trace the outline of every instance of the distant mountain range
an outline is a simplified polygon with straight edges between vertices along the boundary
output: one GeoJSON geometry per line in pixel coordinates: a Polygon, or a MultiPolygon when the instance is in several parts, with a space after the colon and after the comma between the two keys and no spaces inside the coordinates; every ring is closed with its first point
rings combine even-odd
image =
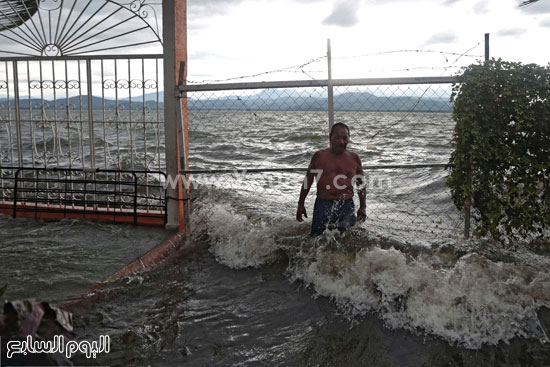
{"type": "MultiPolygon", "coordinates": [[[[327,109],[327,96],[319,95],[314,96],[292,91],[279,90],[275,91],[264,91],[258,94],[249,96],[231,96],[219,98],[205,99],[188,98],[189,109],[202,110],[279,110],[302,111],[327,109]]],[[[402,111],[435,112],[448,112],[452,111],[453,106],[448,97],[433,98],[414,96],[384,97],[376,96],[368,92],[349,92],[340,94],[334,96],[334,109],[348,111],[402,111]]]]}
{"type": "MultiPolygon", "coordinates": [[[[230,96],[214,98],[194,98],[189,92],[188,105],[190,110],[245,110],[262,111],[279,110],[290,111],[327,110],[327,99],[325,94],[310,95],[302,92],[283,89],[284,90],[266,90],[254,95],[242,96],[230,96]]],[[[334,110],[357,111],[402,111],[435,112],[451,112],[453,105],[447,97],[441,97],[397,96],[393,97],[376,96],[368,92],[350,92],[334,95],[334,110]]],[[[92,96],[93,109],[114,109],[117,104],[114,99],[104,99],[100,97],[92,96]]],[[[82,109],[87,109],[88,99],[86,95],[68,98],[68,105],[79,106],[82,100],[82,109]]],[[[157,93],[150,93],[145,95],[145,108],[157,109],[157,93]]],[[[135,111],[143,108],[143,96],[136,96],[132,98],[131,108],[135,111]]],[[[127,98],[118,100],[119,109],[130,109],[130,100],[127,98]]],[[[29,109],[29,98],[22,97],[19,102],[22,109],[29,109]]],[[[63,108],[67,103],[65,98],[56,99],[56,108],[63,108]]],[[[158,108],[163,110],[164,106],[163,100],[164,96],[163,92],[159,92],[159,98],[158,108]]],[[[30,102],[35,109],[41,104],[41,100],[33,98],[30,102]]],[[[46,109],[54,109],[53,101],[47,101],[46,109]]],[[[6,104],[7,99],[0,99],[0,104],[6,104]]],[[[10,107],[15,108],[13,98],[10,103],[10,107]]]]}
{"type": "MultiPolygon", "coordinates": [[[[64,109],[67,104],[73,108],[77,108],[88,109],[88,97],[85,95],[81,96],[70,97],[68,100],[65,98],[57,98],[54,105],[54,100],[45,100],[46,105],[45,109],[50,110],[55,108],[60,109],[64,109]]],[[[100,97],[92,96],[92,105],[95,110],[100,110],[104,108],[107,110],[115,109],[117,102],[113,99],[104,99],[100,97]]],[[[21,97],[19,102],[21,110],[29,109],[29,105],[33,106],[33,110],[39,109],[43,100],[36,98],[28,99],[28,97],[21,97]]],[[[132,97],[132,101],[131,106],[132,110],[138,110],[143,108],[143,101],[140,95],[140,98],[132,97]]],[[[119,99],[118,102],[119,109],[126,110],[130,109],[130,103],[128,99],[119,99]]],[[[157,108],[157,102],[151,98],[148,100],[146,99],[145,104],[146,108],[155,109],[157,108]]],[[[158,106],[159,110],[164,108],[164,104],[161,98],[158,106]]],[[[11,108],[15,108],[15,101],[11,98],[10,103],[11,108]]],[[[0,99],[0,106],[6,104],[7,99],[0,99]]]]}

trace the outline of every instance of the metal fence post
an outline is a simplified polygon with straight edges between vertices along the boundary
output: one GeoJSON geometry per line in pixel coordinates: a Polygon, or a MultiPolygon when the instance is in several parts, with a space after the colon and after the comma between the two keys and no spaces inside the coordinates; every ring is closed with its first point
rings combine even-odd
{"type": "Polygon", "coordinates": [[[328,73],[327,87],[328,93],[328,108],[329,128],[329,132],[332,127],[334,123],[334,111],[333,88],[332,76],[331,65],[331,43],[330,39],[327,39],[327,51],[328,73]]]}
{"type": "MultiPolygon", "coordinates": [[[[187,154],[187,130],[185,126],[183,113],[184,107],[182,99],[185,98],[182,94],[179,98],[178,109],[179,125],[178,130],[179,136],[178,140],[179,144],[179,153],[180,166],[184,169],[188,169],[187,154]]],[[[190,199],[188,190],[190,186],[189,183],[189,175],[181,175],[180,171],[180,180],[186,180],[186,185],[182,188],[182,192],[183,210],[185,231],[189,233],[190,229],[190,199]]],[[[183,75],[183,72],[180,73],[183,75]]]]}
{"type": "MultiPolygon", "coordinates": [[[[15,107],[16,129],[17,136],[18,158],[18,164],[21,168],[24,165],[23,158],[22,130],[21,129],[20,106],[19,93],[18,66],[18,61],[14,60],[12,65],[13,65],[14,94],[15,107]]],[[[8,99],[8,105],[10,102],[8,99]]]]}
{"type": "Polygon", "coordinates": [[[471,198],[467,198],[465,201],[465,218],[464,233],[464,237],[465,239],[469,239],[470,235],[470,228],[471,222],[470,224],[471,210],[471,198]]]}
{"type": "Polygon", "coordinates": [[[485,61],[488,61],[489,59],[489,33],[486,33],[485,36],[485,61]]]}
{"type": "Polygon", "coordinates": [[[88,111],[89,133],[90,146],[91,166],[92,169],[95,168],[95,155],[94,134],[93,111],[92,85],[91,61],[92,60],[88,59],[86,61],[87,75],[87,95],[88,111]]]}

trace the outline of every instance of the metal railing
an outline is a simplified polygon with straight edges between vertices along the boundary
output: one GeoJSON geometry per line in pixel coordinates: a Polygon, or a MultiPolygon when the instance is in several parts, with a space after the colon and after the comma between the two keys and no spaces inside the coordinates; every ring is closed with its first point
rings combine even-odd
{"type": "Polygon", "coordinates": [[[14,218],[20,213],[38,213],[42,212],[59,213],[85,214],[133,217],[134,225],[141,218],[157,218],[162,215],[166,223],[166,189],[163,183],[166,179],[165,173],[158,171],[118,170],[63,168],[53,168],[49,169],[16,167],[3,167],[3,174],[11,173],[13,186],[5,188],[12,194],[12,214],[14,218]]]}

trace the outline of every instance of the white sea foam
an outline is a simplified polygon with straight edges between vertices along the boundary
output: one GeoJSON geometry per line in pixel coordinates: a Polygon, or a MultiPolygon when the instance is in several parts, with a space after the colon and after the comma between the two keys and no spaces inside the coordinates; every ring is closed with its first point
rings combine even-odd
{"type": "Polygon", "coordinates": [[[239,269],[249,267],[259,267],[274,259],[274,252],[277,248],[270,232],[263,221],[252,222],[246,215],[237,213],[227,204],[214,204],[203,208],[198,216],[208,235],[210,240],[210,250],[219,262],[234,269],[239,269]]]}
{"type": "Polygon", "coordinates": [[[354,314],[375,311],[392,328],[420,329],[426,333],[439,336],[452,343],[456,343],[467,348],[476,349],[485,344],[496,344],[501,341],[507,342],[515,336],[537,338],[543,341],[549,341],[538,321],[536,311],[541,305],[550,306],[550,275],[533,268],[500,262],[494,262],[475,253],[464,255],[450,268],[434,268],[424,261],[410,257],[398,250],[374,247],[350,254],[317,250],[313,261],[297,262],[293,268],[293,277],[313,285],[317,294],[332,297],[338,305],[354,314]]]}
{"type": "Polygon", "coordinates": [[[212,197],[194,212],[195,233],[208,233],[210,249],[219,262],[232,268],[259,267],[273,260],[277,249],[285,249],[291,259],[288,272],[292,281],[299,280],[311,286],[315,296],[326,296],[332,298],[340,309],[352,318],[373,311],[391,328],[402,328],[443,338],[450,343],[473,349],[508,341],[515,337],[536,338],[544,342],[549,342],[537,317],[537,310],[542,306],[550,307],[550,259],[527,252],[512,257],[495,248],[489,248],[486,254],[458,243],[447,247],[419,246],[415,249],[405,244],[395,248],[381,242],[363,230],[351,231],[344,236],[334,233],[326,233],[315,240],[304,234],[301,227],[289,218],[280,218],[272,222],[268,215],[258,215],[241,202],[233,202],[233,206],[225,200],[212,197]]]}

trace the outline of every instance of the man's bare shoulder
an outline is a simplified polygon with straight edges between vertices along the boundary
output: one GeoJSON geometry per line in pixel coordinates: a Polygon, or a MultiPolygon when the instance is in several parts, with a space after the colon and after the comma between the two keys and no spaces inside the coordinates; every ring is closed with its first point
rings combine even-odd
{"type": "Polygon", "coordinates": [[[346,152],[349,156],[351,158],[356,159],[360,159],[358,154],[352,151],[346,151],[346,152]]]}
{"type": "Polygon", "coordinates": [[[324,155],[329,153],[330,151],[330,150],[328,147],[327,149],[323,149],[319,150],[313,154],[315,155],[313,156],[318,155],[324,155]]]}
{"type": "Polygon", "coordinates": [[[354,161],[360,163],[361,161],[359,156],[357,153],[350,151],[345,151],[345,154],[346,160],[354,161]]]}
{"type": "Polygon", "coordinates": [[[362,164],[361,160],[358,154],[354,152],[348,151],[346,151],[349,162],[350,161],[354,162],[355,165],[358,173],[362,174],[363,171],[362,164]]]}
{"type": "Polygon", "coordinates": [[[322,159],[329,153],[329,149],[321,149],[323,150],[319,150],[314,153],[311,160],[312,162],[317,161],[320,159],[322,159]]]}

